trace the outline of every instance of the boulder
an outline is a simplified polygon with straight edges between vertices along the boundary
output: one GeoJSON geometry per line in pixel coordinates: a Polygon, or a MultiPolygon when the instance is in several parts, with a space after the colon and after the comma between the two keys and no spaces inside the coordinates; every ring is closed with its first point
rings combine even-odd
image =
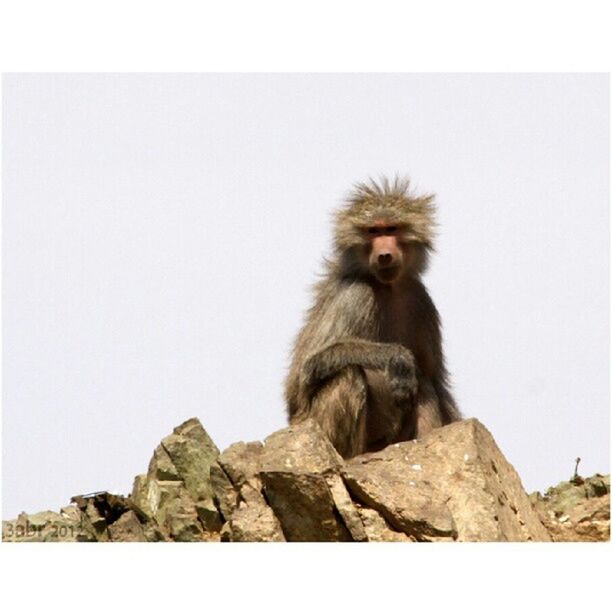
{"type": "Polygon", "coordinates": [[[178,541],[195,541],[218,540],[223,521],[216,504],[210,473],[219,454],[219,450],[197,419],[192,418],[175,428],[172,434],[164,438],[154,452],[146,475],[140,475],[135,478],[131,499],[136,510],[146,521],[155,526],[153,537],[178,541]]]}
{"type": "Polygon", "coordinates": [[[550,537],[528,499],[517,473],[504,457],[487,429],[474,418],[434,430],[422,439],[392,445],[376,453],[363,455],[346,462],[342,474],[352,495],[363,504],[378,511],[394,529],[420,541],[549,541],[550,537]]]}

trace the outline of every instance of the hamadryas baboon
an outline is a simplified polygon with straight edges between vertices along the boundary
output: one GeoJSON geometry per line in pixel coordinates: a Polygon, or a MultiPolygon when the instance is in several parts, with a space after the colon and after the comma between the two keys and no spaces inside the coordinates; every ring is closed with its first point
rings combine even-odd
{"type": "Polygon", "coordinates": [[[450,391],[443,357],[439,315],[420,277],[427,265],[429,251],[433,250],[434,208],[433,195],[417,196],[409,191],[409,181],[397,179],[357,184],[335,217],[334,257],[327,264],[325,276],[315,289],[315,300],[294,346],[292,363],[285,387],[290,423],[296,423],[311,418],[317,421],[342,456],[346,458],[365,452],[378,450],[391,443],[421,437],[430,430],[461,418],[450,391]]]}

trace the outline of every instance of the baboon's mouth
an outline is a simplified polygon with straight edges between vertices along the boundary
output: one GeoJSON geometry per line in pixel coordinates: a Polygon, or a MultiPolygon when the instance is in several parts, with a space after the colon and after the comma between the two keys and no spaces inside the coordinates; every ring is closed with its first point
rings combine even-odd
{"type": "Polygon", "coordinates": [[[382,282],[391,282],[397,278],[399,274],[400,270],[400,266],[394,265],[386,267],[378,268],[376,272],[377,278],[382,282]]]}

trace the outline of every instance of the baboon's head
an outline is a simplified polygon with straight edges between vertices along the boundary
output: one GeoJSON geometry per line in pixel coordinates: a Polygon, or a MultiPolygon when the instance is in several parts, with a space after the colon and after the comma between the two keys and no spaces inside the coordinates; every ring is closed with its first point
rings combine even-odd
{"type": "Polygon", "coordinates": [[[382,283],[390,284],[406,275],[418,275],[426,268],[428,252],[433,249],[434,211],[433,195],[416,196],[410,193],[408,179],[396,179],[392,182],[385,178],[378,183],[372,180],[368,183],[358,183],[346,199],[346,205],[336,213],[335,249],[342,271],[347,274],[364,274],[372,276],[382,283]]]}

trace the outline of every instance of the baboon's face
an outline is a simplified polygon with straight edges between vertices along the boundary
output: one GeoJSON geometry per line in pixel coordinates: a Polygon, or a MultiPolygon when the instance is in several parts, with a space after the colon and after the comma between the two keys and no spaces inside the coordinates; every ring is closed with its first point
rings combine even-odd
{"type": "Polygon", "coordinates": [[[406,262],[406,253],[401,241],[401,227],[384,221],[376,221],[366,229],[369,253],[368,260],[369,267],[374,276],[382,283],[389,284],[397,280],[404,270],[406,262]]]}

